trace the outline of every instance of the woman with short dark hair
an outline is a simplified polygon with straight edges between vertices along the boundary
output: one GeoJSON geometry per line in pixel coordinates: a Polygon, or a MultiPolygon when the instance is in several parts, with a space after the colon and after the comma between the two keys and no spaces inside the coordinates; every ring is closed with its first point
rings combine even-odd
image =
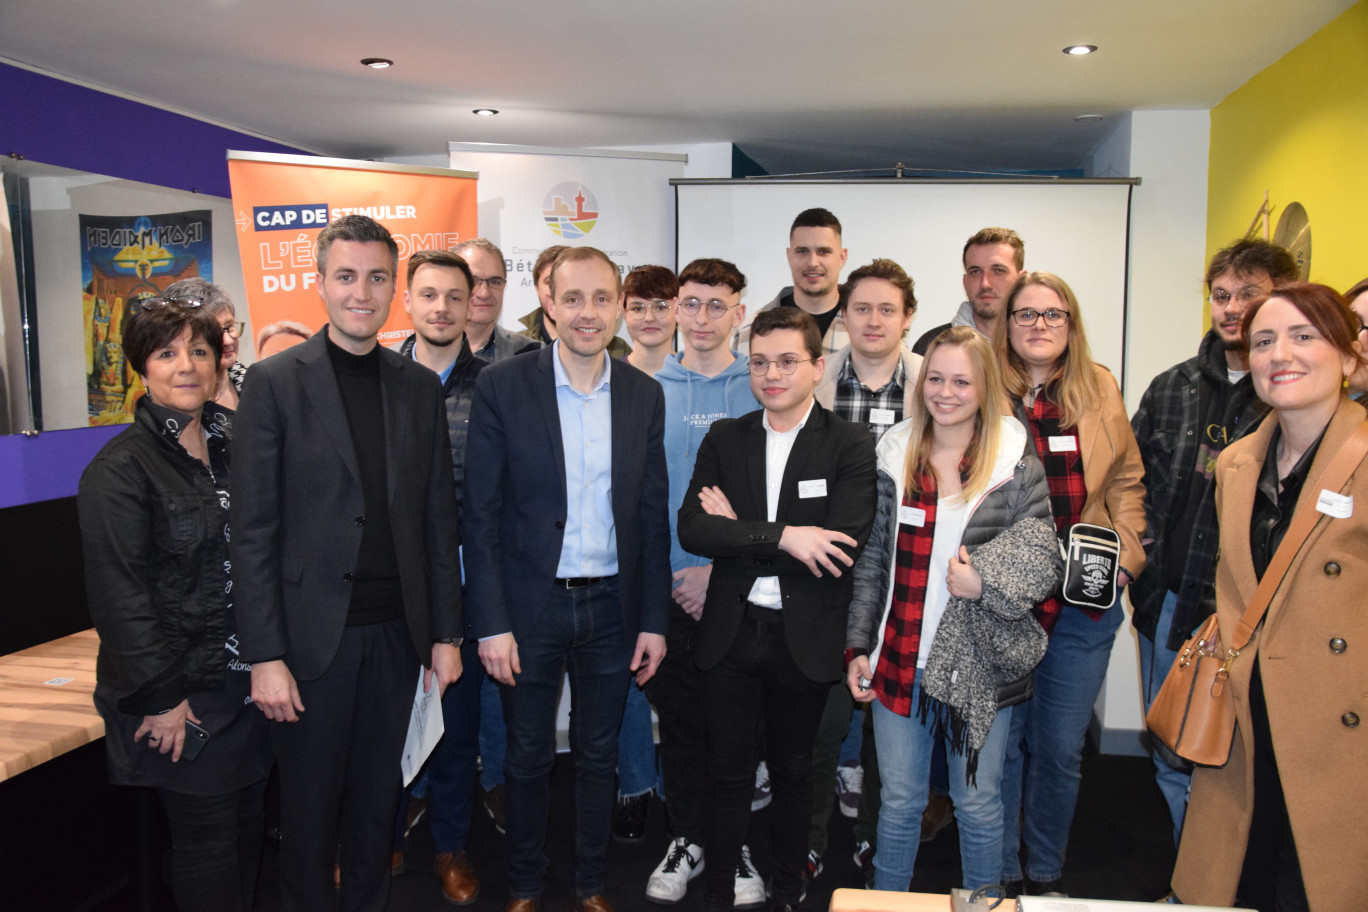
{"type": "Polygon", "coordinates": [[[145,299],[124,325],[123,342],[129,362],[142,378],[147,393],[137,402],[133,424],[103,447],[81,477],[78,502],[90,612],[100,637],[95,703],[106,723],[106,747],[112,783],[156,788],[169,823],[172,840],[172,888],[180,909],[245,912],[251,908],[262,842],[264,786],[269,763],[264,718],[250,704],[250,667],[238,660],[228,558],[229,450],[231,411],[213,403],[224,332],[197,297],[145,299]]]}

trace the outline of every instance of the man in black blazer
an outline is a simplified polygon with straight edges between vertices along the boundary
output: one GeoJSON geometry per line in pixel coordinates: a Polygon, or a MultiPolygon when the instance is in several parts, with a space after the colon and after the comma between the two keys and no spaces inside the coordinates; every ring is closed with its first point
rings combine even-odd
{"type": "Polygon", "coordinates": [[[231,544],[242,659],[252,663],[253,701],[272,721],[281,787],[281,874],[285,909],[383,910],[386,901],[392,827],[400,789],[400,759],[421,665],[425,684],[443,689],[460,675],[462,616],[457,515],[441,384],[433,372],[376,344],[396,287],[397,247],[385,228],[367,217],[348,215],[320,231],[316,244],[319,291],[330,322],[307,342],[253,367],[235,421],[231,544]],[[333,859],[341,866],[341,893],[333,892],[333,859]]]}
{"type": "Polygon", "coordinates": [[[772,909],[789,909],[802,901],[801,873],[811,812],[811,753],[830,683],[842,677],[844,637],[853,579],[849,570],[868,537],[875,511],[875,456],[870,436],[862,426],[844,421],[815,402],[814,391],[824,368],[818,327],[810,315],[795,308],[775,308],[758,315],[751,327],[750,362],[752,389],[764,410],[714,423],[701,445],[690,486],[679,512],[679,542],[686,550],[714,559],[701,622],[692,648],[703,672],[708,744],[708,792],[706,908],[718,912],[733,908],[733,873],[747,827],[754,766],[754,731],[763,721],[773,793],[770,821],[775,857],[772,909]]]}
{"type": "Polygon", "coordinates": [[[620,312],[619,271],[601,251],[586,247],[563,251],[552,268],[552,293],[560,339],[552,346],[488,366],[478,377],[468,439],[464,511],[470,614],[484,668],[500,685],[507,727],[506,810],[511,912],[539,910],[547,865],[545,845],[549,774],[554,757],[555,718],[562,675],[569,666],[573,710],[571,739],[576,771],[575,908],[612,912],[603,892],[613,803],[618,731],[632,671],[641,685],[653,675],[664,653],[670,591],[667,473],[663,447],[664,399],[659,384],[623,361],[609,361],[605,351],[620,312]]]}

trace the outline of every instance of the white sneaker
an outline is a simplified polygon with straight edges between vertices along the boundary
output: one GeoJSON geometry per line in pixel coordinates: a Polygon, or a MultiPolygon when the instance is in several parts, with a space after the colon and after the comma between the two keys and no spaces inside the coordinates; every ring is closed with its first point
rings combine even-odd
{"type": "Polygon", "coordinates": [[[863,779],[863,768],[857,763],[839,766],[836,775],[835,787],[840,811],[846,818],[857,818],[861,796],[863,779]]]}
{"type": "Polygon", "coordinates": [[[761,760],[756,769],[755,784],[751,806],[752,812],[756,812],[768,806],[772,799],[772,792],[770,778],[766,762],[761,760]]]}
{"type": "Polygon", "coordinates": [[[767,903],[768,899],[764,883],[758,872],[752,863],[748,846],[742,845],[734,883],[734,897],[733,908],[738,909],[762,908],[767,903]]]}
{"type": "Polygon", "coordinates": [[[704,870],[704,855],[702,846],[688,842],[686,837],[679,837],[670,845],[664,858],[651,874],[646,887],[646,898],[651,901],[666,904],[678,903],[687,895],[688,883],[704,870]]]}

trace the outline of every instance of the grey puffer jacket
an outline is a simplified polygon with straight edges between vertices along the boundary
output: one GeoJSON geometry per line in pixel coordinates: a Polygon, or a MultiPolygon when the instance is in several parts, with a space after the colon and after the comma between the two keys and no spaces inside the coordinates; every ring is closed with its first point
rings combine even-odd
{"type": "MultiPolygon", "coordinates": [[[[970,505],[961,542],[973,556],[992,541],[994,545],[974,564],[983,578],[983,595],[975,601],[952,599],[941,622],[942,628],[955,608],[962,618],[967,611],[984,612],[1001,621],[993,636],[992,653],[979,656],[993,671],[1004,670],[1002,682],[1014,677],[1008,669],[1032,668],[1043,654],[1044,633],[1030,616],[1031,608],[1054,590],[1062,575],[1062,564],[1051,518],[1048,489],[1043,468],[1030,449],[1028,432],[1016,419],[1004,415],[997,457],[989,486],[970,505]]],[[[878,654],[892,600],[897,534],[897,510],[903,499],[903,469],[911,422],[905,421],[888,430],[878,446],[878,497],[875,522],[869,541],[854,569],[854,591],[847,628],[847,648],[867,652],[871,668],[877,667],[878,654]]],[[[990,700],[995,713],[998,693],[995,689],[979,696],[979,701],[990,700]]],[[[948,640],[942,651],[955,652],[948,640]]],[[[924,686],[931,685],[924,672],[924,686]]]]}

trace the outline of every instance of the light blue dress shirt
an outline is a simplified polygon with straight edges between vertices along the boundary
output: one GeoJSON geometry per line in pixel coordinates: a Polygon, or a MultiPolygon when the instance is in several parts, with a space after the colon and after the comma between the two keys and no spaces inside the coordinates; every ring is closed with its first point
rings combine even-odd
{"type": "Polygon", "coordinates": [[[573,389],[561,360],[561,340],[556,340],[551,356],[564,452],[567,512],[563,543],[556,575],[563,578],[612,576],[618,573],[618,560],[612,503],[611,386],[611,359],[603,352],[605,367],[599,383],[588,395],[573,389]]]}

